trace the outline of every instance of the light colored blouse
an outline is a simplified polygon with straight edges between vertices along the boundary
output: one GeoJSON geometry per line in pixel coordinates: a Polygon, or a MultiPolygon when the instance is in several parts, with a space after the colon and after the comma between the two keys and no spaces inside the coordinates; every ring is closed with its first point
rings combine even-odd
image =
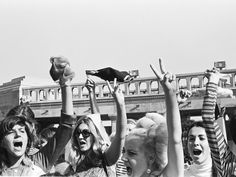
{"type": "Polygon", "coordinates": [[[209,159],[203,163],[199,165],[194,163],[191,165],[186,169],[185,169],[184,173],[184,177],[213,177],[212,174],[212,160],[211,158],[207,158],[209,159]]]}
{"type": "Polygon", "coordinates": [[[45,172],[39,167],[33,164],[33,163],[29,158],[25,157],[22,161],[19,166],[12,168],[7,168],[3,169],[1,174],[0,175],[1,176],[31,176],[38,177],[45,174],[45,172]]]}

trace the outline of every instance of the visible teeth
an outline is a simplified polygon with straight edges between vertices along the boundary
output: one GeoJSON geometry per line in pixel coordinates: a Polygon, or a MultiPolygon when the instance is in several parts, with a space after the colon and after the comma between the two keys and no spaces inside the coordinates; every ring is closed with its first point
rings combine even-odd
{"type": "Polygon", "coordinates": [[[200,155],[202,151],[200,150],[193,150],[193,154],[196,155],[200,155]]]}
{"type": "Polygon", "coordinates": [[[132,168],[128,167],[126,167],[127,171],[127,174],[130,176],[132,173],[132,168]]]}

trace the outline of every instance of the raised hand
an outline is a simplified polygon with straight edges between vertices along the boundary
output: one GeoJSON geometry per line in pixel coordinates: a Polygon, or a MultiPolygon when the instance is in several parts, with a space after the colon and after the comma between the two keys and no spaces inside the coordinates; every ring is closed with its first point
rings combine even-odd
{"type": "Polygon", "coordinates": [[[95,92],[95,89],[96,85],[94,81],[89,77],[88,76],[85,84],[86,89],[87,88],[89,92],[95,92]]]}
{"type": "Polygon", "coordinates": [[[61,57],[52,57],[51,56],[50,61],[52,65],[50,69],[50,74],[53,80],[56,81],[61,77],[61,74],[62,76],[67,65],[70,65],[70,63],[68,59],[64,57],[60,56],[61,57]]]}
{"type": "Polygon", "coordinates": [[[188,98],[192,96],[192,92],[189,90],[185,89],[181,89],[177,94],[177,99],[178,103],[182,103],[186,101],[188,98]]]}
{"type": "Polygon", "coordinates": [[[60,85],[63,86],[67,81],[69,82],[73,79],[75,74],[71,68],[70,65],[69,60],[66,58],[61,56],[59,57],[52,57],[51,56],[50,61],[52,65],[50,69],[50,74],[52,78],[54,81],[58,81],[59,80],[60,85]]]}
{"type": "Polygon", "coordinates": [[[167,72],[162,63],[162,61],[163,60],[159,59],[159,63],[160,69],[161,72],[159,72],[155,66],[151,64],[150,66],[152,70],[156,76],[158,80],[161,84],[163,88],[165,91],[169,90],[176,91],[176,88],[175,75],[171,74],[172,73],[167,72]]]}
{"type": "Polygon", "coordinates": [[[160,72],[152,65],[150,65],[151,68],[156,76],[158,80],[161,84],[163,88],[165,94],[166,114],[167,125],[168,133],[168,163],[165,168],[162,174],[162,176],[175,176],[182,177],[184,172],[184,159],[182,141],[182,132],[180,114],[176,96],[176,88],[175,75],[172,74],[166,71],[162,63],[161,59],[159,59],[160,71],[160,72]]]}
{"type": "Polygon", "coordinates": [[[213,69],[209,70],[210,69],[206,70],[205,75],[208,79],[210,83],[211,82],[218,84],[219,80],[227,80],[227,77],[228,79],[231,75],[230,74],[226,74],[220,73],[219,69],[218,69],[214,67],[213,69]]]}
{"type": "Polygon", "coordinates": [[[117,80],[115,77],[113,84],[113,88],[111,85],[109,81],[106,81],[110,92],[111,94],[117,103],[118,102],[120,104],[124,103],[124,96],[122,90],[119,85],[118,83],[117,85],[117,80]]]}

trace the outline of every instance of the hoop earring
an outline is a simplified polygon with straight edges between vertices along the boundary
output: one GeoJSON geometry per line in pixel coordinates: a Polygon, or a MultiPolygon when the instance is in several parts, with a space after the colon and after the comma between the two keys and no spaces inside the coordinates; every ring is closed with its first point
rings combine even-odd
{"type": "Polygon", "coordinates": [[[148,174],[152,173],[151,172],[151,169],[147,169],[146,172],[148,174]]]}

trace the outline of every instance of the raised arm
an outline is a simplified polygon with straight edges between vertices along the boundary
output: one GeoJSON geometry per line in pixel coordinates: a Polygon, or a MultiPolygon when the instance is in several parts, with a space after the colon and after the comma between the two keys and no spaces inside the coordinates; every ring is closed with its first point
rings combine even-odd
{"type": "Polygon", "coordinates": [[[235,157],[232,152],[231,152],[227,143],[219,126],[215,120],[215,110],[217,95],[217,89],[219,80],[225,76],[225,75],[221,74],[217,69],[213,68],[213,70],[207,70],[206,75],[207,79],[208,77],[208,82],[206,86],[206,92],[204,98],[202,113],[203,122],[205,127],[212,156],[214,164],[220,176],[225,177],[227,177],[231,175],[233,171],[233,162],[235,162],[235,157]]]}
{"type": "Polygon", "coordinates": [[[88,90],[89,94],[89,98],[91,111],[92,114],[96,114],[100,113],[96,98],[95,89],[96,85],[94,81],[88,76],[86,81],[85,86],[88,90]]]}
{"type": "Polygon", "coordinates": [[[175,76],[170,73],[165,71],[164,67],[163,67],[161,59],[159,59],[160,68],[161,72],[160,72],[152,65],[150,65],[159,82],[160,82],[163,88],[165,94],[166,110],[167,123],[168,133],[168,163],[166,167],[163,172],[163,176],[170,177],[174,176],[177,177],[183,177],[184,171],[184,159],[182,141],[182,135],[181,120],[177,101],[176,94],[176,89],[175,76]]]}
{"type": "MultiPolygon", "coordinates": [[[[73,113],[72,91],[71,86],[71,80],[73,77],[73,73],[70,68],[69,64],[66,64],[62,70],[60,74],[59,81],[60,86],[62,95],[62,108],[61,113],[60,124],[56,132],[56,133],[48,142],[38,153],[33,156],[35,163],[39,165],[44,171],[48,172],[55,163],[60,155],[61,155],[66,145],[70,139],[72,134],[72,127],[75,121],[75,116],[73,113]]],[[[56,63],[52,63],[53,66],[56,63]]]]}
{"type": "Polygon", "coordinates": [[[124,96],[120,87],[116,83],[116,78],[114,81],[114,90],[112,87],[108,81],[107,80],[108,87],[115,101],[117,110],[116,130],[116,133],[112,142],[109,148],[108,149],[105,153],[105,155],[108,165],[112,165],[116,163],[120,156],[122,149],[124,145],[126,133],[127,121],[126,111],[125,104],[124,96]]]}

